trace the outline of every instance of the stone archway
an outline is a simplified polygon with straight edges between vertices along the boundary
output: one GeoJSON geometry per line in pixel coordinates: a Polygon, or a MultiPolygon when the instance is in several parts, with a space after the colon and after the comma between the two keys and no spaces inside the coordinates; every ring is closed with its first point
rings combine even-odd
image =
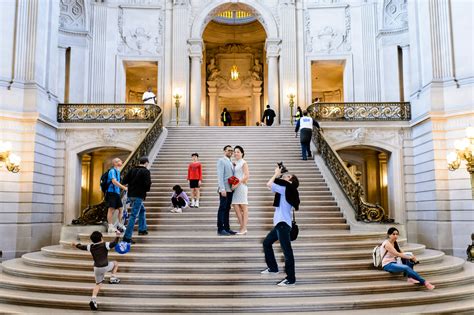
{"type": "Polygon", "coordinates": [[[276,21],[269,11],[255,0],[236,0],[232,1],[220,0],[215,0],[204,7],[194,19],[191,29],[191,37],[188,41],[189,47],[189,55],[191,59],[190,110],[190,115],[191,125],[201,125],[201,69],[203,45],[203,32],[207,25],[217,13],[236,5],[243,5],[245,9],[251,12],[262,25],[267,35],[265,43],[265,47],[268,66],[268,74],[267,79],[269,83],[268,90],[268,101],[278,114],[279,96],[278,63],[278,59],[280,52],[280,42],[276,21]]]}

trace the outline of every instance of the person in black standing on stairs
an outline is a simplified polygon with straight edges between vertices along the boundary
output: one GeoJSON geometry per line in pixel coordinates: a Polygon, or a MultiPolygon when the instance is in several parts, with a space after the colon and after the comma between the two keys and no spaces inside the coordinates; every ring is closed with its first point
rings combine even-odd
{"type": "Polygon", "coordinates": [[[219,206],[217,216],[217,232],[219,236],[225,236],[234,235],[237,233],[230,229],[229,218],[229,212],[231,207],[233,192],[230,185],[229,180],[234,174],[234,166],[230,159],[233,154],[233,149],[231,145],[226,145],[223,150],[225,155],[219,159],[217,165],[218,192],[219,196],[219,206]]]}
{"type": "Polygon", "coordinates": [[[300,141],[302,153],[302,160],[307,160],[307,157],[312,157],[310,149],[310,144],[312,137],[312,132],[313,126],[320,128],[319,124],[309,116],[307,111],[305,110],[302,117],[298,120],[295,129],[295,133],[300,132],[300,141]]]}
{"type": "Polygon", "coordinates": [[[273,109],[270,108],[270,105],[267,105],[265,110],[261,121],[266,123],[265,124],[268,126],[272,126],[274,122],[274,117],[275,119],[276,115],[273,109]]]}
{"type": "Polygon", "coordinates": [[[132,236],[136,218],[138,215],[138,231],[139,235],[147,235],[146,215],[143,203],[146,198],[146,194],[150,189],[152,184],[151,179],[150,172],[147,168],[149,164],[148,158],[144,156],[139,159],[139,165],[135,167],[125,174],[125,176],[122,182],[124,185],[128,185],[128,197],[131,202],[131,213],[127,227],[123,239],[123,241],[130,243],[132,242],[132,236]]]}
{"type": "Polygon", "coordinates": [[[230,114],[227,110],[227,108],[224,108],[222,113],[221,114],[221,121],[223,122],[224,126],[230,126],[231,124],[232,118],[230,114]]]}

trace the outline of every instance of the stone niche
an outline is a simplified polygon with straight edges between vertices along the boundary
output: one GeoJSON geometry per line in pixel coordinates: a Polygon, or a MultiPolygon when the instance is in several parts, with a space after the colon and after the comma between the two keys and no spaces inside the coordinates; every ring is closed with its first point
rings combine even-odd
{"type": "Polygon", "coordinates": [[[248,46],[237,44],[228,44],[207,51],[206,58],[208,61],[206,68],[207,91],[209,97],[210,121],[210,125],[218,125],[216,119],[225,106],[232,113],[239,117],[239,120],[242,125],[242,112],[245,111],[245,125],[252,125],[257,121],[260,115],[260,100],[262,92],[263,75],[262,50],[248,46]],[[237,80],[233,80],[230,75],[233,64],[237,66],[239,76],[237,80]]]}

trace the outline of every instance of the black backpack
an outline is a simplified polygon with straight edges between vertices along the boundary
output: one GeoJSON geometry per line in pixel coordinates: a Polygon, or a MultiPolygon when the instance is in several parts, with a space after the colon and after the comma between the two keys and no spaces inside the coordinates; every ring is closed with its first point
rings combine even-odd
{"type": "Polygon", "coordinates": [[[113,168],[111,168],[109,169],[101,175],[100,181],[100,185],[101,191],[105,194],[107,191],[111,183],[111,182],[108,181],[108,177],[109,173],[113,168]]]}

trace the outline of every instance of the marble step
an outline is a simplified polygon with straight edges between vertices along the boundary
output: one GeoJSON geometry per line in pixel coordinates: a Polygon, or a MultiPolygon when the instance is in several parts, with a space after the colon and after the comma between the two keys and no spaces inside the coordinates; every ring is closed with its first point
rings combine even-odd
{"type": "MultiPolygon", "coordinates": [[[[119,261],[119,275],[123,284],[158,285],[212,285],[261,284],[267,282],[268,278],[259,274],[265,267],[265,263],[249,263],[243,268],[237,268],[229,264],[222,266],[218,264],[196,264],[196,268],[190,264],[182,263],[171,264],[163,263],[125,262],[119,261]]],[[[61,259],[43,256],[38,253],[30,254],[24,258],[11,260],[4,263],[2,273],[23,278],[31,278],[80,282],[93,281],[92,260],[83,260],[61,259]]],[[[319,263],[301,262],[297,260],[296,271],[298,282],[302,284],[321,283],[327,283],[327,279],[331,279],[331,283],[338,282],[357,282],[369,278],[373,281],[378,281],[396,278],[402,278],[402,274],[393,274],[374,269],[368,261],[356,264],[332,266],[328,265],[324,266],[319,263]]],[[[464,261],[459,258],[427,252],[419,255],[421,263],[416,267],[417,272],[427,278],[436,275],[460,273],[465,266],[464,261]]],[[[284,277],[283,272],[275,277],[284,277]]]]}
{"type": "MultiPolygon", "coordinates": [[[[224,244],[220,243],[201,243],[179,244],[168,244],[164,243],[156,244],[152,241],[144,242],[147,238],[143,238],[135,244],[133,244],[133,252],[162,252],[171,253],[176,252],[180,253],[191,252],[205,253],[230,252],[234,253],[262,252],[262,240],[255,240],[251,242],[229,243],[224,244]]],[[[292,246],[294,253],[317,251],[339,251],[346,243],[339,242],[323,243],[308,242],[302,243],[294,242],[292,246]]],[[[351,250],[366,250],[374,247],[380,243],[380,241],[358,241],[350,244],[351,250]]],[[[86,244],[91,242],[88,234],[82,234],[78,237],[81,243],[86,244]]],[[[63,241],[59,243],[65,248],[70,247],[70,242],[63,241]]],[[[111,241],[115,239],[108,235],[104,237],[104,241],[111,241]]],[[[407,241],[401,240],[399,244],[404,246],[407,241]]],[[[278,250],[278,246],[274,249],[278,250]]]]}
{"type": "MultiPolygon", "coordinates": [[[[210,256],[209,254],[196,251],[188,252],[179,252],[164,253],[159,251],[158,247],[148,245],[148,252],[139,252],[133,250],[133,245],[130,252],[124,255],[121,255],[113,251],[109,253],[110,259],[122,262],[130,262],[131,268],[137,265],[133,263],[149,263],[142,265],[151,267],[159,263],[165,263],[169,264],[174,263],[185,266],[192,263],[199,263],[201,268],[205,268],[208,264],[214,268],[220,267],[224,268],[235,267],[234,265],[245,266],[255,263],[264,263],[263,248],[255,251],[250,249],[246,251],[244,256],[241,252],[217,252],[210,256]],[[227,265],[232,262],[232,266],[227,265]]],[[[371,261],[366,259],[371,259],[372,249],[368,248],[365,249],[356,249],[349,251],[325,251],[321,250],[316,252],[300,251],[295,259],[299,262],[311,264],[314,263],[316,267],[324,268],[341,267],[351,268],[352,267],[365,267],[370,266],[371,261]]],[[[41,252],[29,253],[22,256],[25,261],[34,260],[38,262],[43,262],[46,258],[67,259],[73,259],[89,261],[91,257],[90,253],[73,248],[69,246],[54,245],[41,248],[41,252]]],[[[413,252],[421,262],[428,255],[431,260],[434,256],[438,259],[445,255],[441,252],[426,250],[423,245],[415,244],[407,244],[405,247],[406,251],[413,252]]],[[[279,248],[276,245],[274,249],[278,255],[280,260],[284,259],[279,248]]]]}
{"type": "MultiPolygon", "coordinates": [[[[415,305],[465,300],[472,299],[474,288],[468,284],[460,286],[443,288],[433,291],[427,292],[423,289],[410,291],[410,295],[403,291],[384,293],[362,294],[331,296],[291,297],[282,299],[281,297],[257,298],[244,298],[240,299],[228,298],[178,298],[174,297],[160,298],[140,298],[126,299],[125,304],[123,297],[103,296],[99,297],[99,306],[101,311],[134,311],[139,310],[143,312],[194,312],[198,310],[202,313],[239,312],[255,313],[266,312],[292,312],[297,304],[299,311],[315,311],[365,309],[377,307],[385,307],[417,304],[415,305]]],[[[52,305],[62,308],[84,310],[88,309],[89,297],[77,295],[38,292],[32,293],[25,291],[15,291],[0,289],[0,301],[21,305],[50,307],[52,305]]],[[[276,288],[287,293],[288,289],[276,288]]]]}
{"type": "MultiPolygon", "coordinates": [[[[390,279],[384,278],[375,282],[367,279],[377,275],[372,274],[363,281],[348,283],[335,282],[331,283],[309,283],[299,280],[297,286],[288,292],[270,284],[278,280],[282,275],[267,277],[260,276],[260,282],[264,285],[257,286],[250,283],[228,285],[196,284],[176,285],[166,284],[146,287],[139,284],[104,285],[101,294],[108,296],[119,296],[131,298],[136,297],[163,298],[167,297],[184,298],[246,298],[259,297],[263,298],[276,297],[298,297],[329,296],[363,294],[385,293],[405,291],[406,292],[423,290],[420,286],[409,284],[398,276],[391,276],[390,279]]],[[[51,280],[44,279],[34,282],[9,275],[4,275],[0,280],[0,287],[33,292],[61,293],[68,291],[75,295],[90,296],[90,284],[85,282],[76,283],[72,290],[69,281],[51,280]]],[[[467,268],[457,273],[430,276],[429,281],[435,285],[437,289],[469,284],[474,280],[472,269],[467,268]]]]}

